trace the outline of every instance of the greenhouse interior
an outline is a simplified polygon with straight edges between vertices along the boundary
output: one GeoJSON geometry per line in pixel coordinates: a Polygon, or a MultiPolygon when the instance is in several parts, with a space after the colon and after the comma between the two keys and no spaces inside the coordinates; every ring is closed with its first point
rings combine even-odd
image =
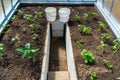
{"type": "Polygon", "coordinates": [[[120,0],[0,0],[0,80],[120,80],[120,8],[120,0]]]}

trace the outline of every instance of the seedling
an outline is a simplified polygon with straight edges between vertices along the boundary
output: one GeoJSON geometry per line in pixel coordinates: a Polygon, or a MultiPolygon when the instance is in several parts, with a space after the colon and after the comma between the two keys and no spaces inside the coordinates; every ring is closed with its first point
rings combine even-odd
{"type": "Polygon", "coordinates": [[[83,25],[78,25],[78,31],[85,34],[90,34],[92,29],[91,28],[91,27],[83,25]]]}
{"type": "Polygon", "coordinates": [[[104,40],[106,41],[111,39],[112,37],[110,34],[106,33],[102,33],[101,35],[104,40]]]}
{"type": "Polygon", "coordinates": [[[90,75],[89,80],[94,80],[97,76],[96,72],[91,72],[90,75]]]}
{"type": "Polygon", "coordinates": [[[40,28],[40,25],[36,24],[37,23],[33,23],[28,26],[33,29],[38,28],[36,29],[40,28]]]}
{"type": "Polygon", "coordinates": [[[34,18],[41,18],[42,16],[42,12],[35,12],[35,14],[34,18]]]}
{"type": "Polygon", "coordinates": [[[94,17],[98,17],[100,15],[96,12],[92,12],[92,14],[94,17]]]}
{"type": "Polygon", "coordinates": [[[34,33],[32,35],[32,39],[36,40],[38,36],[38,34],[34,33]]]}
{"type": "Polygon", "coordinates": [[[120,80],[120,77],[119,77],[117,78],[116,79],[116,80],[120,80]]]}
{"type": "Polygon", "coordinates": [[[22,30],[23,31],[25,32],[27,29],[28,28],[23,27],[22,30]]]}
{"type": "Polygon", "coordinates": [[[84,25],[80,25],[79,23],[78,27],[78,31],[81,32],[82,32],[84,27],[86,26],[84,25]]]}
{"type": "Polygon", "coordinates": [[[32,15],[30,14],[26,14],[22,17],[27,20],[31,20],[32,19],[32,15]]]}
{"type": "Polygon", "coordinates": [[[100,47],[99,45],[96,49],[102,52],[103,53],[104,53],[104,49],[107,45],[102,41],[100,43],[100,47]]]}
{"type": "Polygon", "coordinates": [[[16,42],[16,43],[19,47],[21,42],[19,36],[19,35],[17,35],[11,39],[12,42],[16,42]]]}
{"type": "Polygon", "coordinates": [[[88,20],[88,15],[89,17],[88,13],[84,13],[83,15],[83,19],[84,21],[88,20]]]}
{"type": "Polygon", "coordinates": [[[23,16],[23,11],[19,9],[17,13],[17,14],[21,16],[22,14],[23,16]]]}
{"type": "Polygon", "coordinates": [[[81,40],[77,40],[76,44],[78,47],[79,48],[83,48],[84,46],[83,41],[81,40]]]}
{"type": "Polygon", "coordinates": [[[12,20],[13,22],[17,20],[17,18],[15,14],[12,18],[12,20]]]}
{"type": "Polygon", "coordinates": [[[88,63],[92,63],[95,59],[95,57],[92,52],[89,51],[85,49],[83,49],[82,53],[81,51],[81,55],[82,55],[84,59],[84,63],[87,64],[88,63]]]}
{"type": "Polygon", "coordinates": [[[73,17],[74,20],[79,20],[80,18],[81,17],[77,14],[76,13],[73,17]]]}
{"type": "Polygon", "coordinates": [[[113,64],[108,61],[105,59],[103,60],[105,65],[108,69],[112,69],[113,68],[113,64]]]}
{"type": "Polygon", "coordinates": [[[120,38],[116,39],[113,41],[113,46],[112,47],[113,53],[117,52],[119,50],[120,44],[119,42],[120,38]]]}
{"type": "Polygon", "coordinates": [[[25,47],[24,48],[22,47],[18,47],[16,50],[20,52],[21,52],[22,55],[21,56],[23,60],[25,57],[31,58],[34,62],[35,58],[35,54],[33,54],[39,50],[39,48],[35,47],[31,47],[30,43],[26,43],[25,47]]]}
{"type": "Polygon", "coordinates": [[[4,47],[3,49],[3,45],[4,44],[0,43],[0,56],[4,55],[4,50],[3,52],[4,47]]]}
{"type": "Polygon", "coordinates": [[[101,30],[105,30],[106,28],[104,23],[100,21],[98,22],[99,26],[98,30],[100,31],[101,30]]]}
{"type": "Polygon", "coordinates": [[[86,34],[90,34],[92,29],[90,29],[92,28],[87,26],[85,27],[84,27],[82,32],[86,34]]]}

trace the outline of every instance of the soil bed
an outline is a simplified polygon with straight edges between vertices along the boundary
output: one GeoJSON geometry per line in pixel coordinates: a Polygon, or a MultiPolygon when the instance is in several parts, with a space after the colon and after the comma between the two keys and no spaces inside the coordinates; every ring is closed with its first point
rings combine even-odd
{"type": "Polygon", "coordinates": [[[39,80],[41,75],[42,62],[44,54],[44,45],[46,37],[47,22],[46,19],[44,11],[44,8],[41,6],[28,6],[24,7],[21,7],[20,9],[23,13],[22,15],[14,14],[16,15],[16,19],[13,21],[11,20],[9,24],[10,25],[8,29],[4,32],[4,34],[1,38],[1,43],[5,44],[4,45],[4,52],[5,52],[3,56],[1,57],[0,58],[0,80],[39,80]],[[22,59],[21,57],[21,53],[16,51],[16,49],[18,46],[15,41],[11,41],[11,39],[16,37],[17,36],[18,36],[21,42],[19,46],[22,47],[24,47],[26,43],[30,43],[31,45],[31,47],[35,47],[39,48],[39,52],[38,50],[35,54],[35,61],[31,60],[33,59],[26,58],[22,59]],[[29,28],[31,27],[27,26],[33,23],[39,24],[40,28],[34,28],[36,29],[29,28]],[[26,20],[23,18],[24,14],[30,14],[32,15],[32,19],[30,20],[26,20]],[[36,10],[38,12],[42,12],[42,17],[33,18],[35,15],[36,10]],[[38,35],[36,39],[32,39],[32,35],[35,31],[38,35]],[[33,29],[34,30],[34,31],[33,33],[33,29]]]}
{"type": "Polygon", "coordinates": [[[110,30],[109,27],[105,21],[100,15],[95,18],[92,14],[92,12],[97,12],[97,11],[94,6],[76,6],[71,8],[71,15],[69,23],[70,28],[70,32],[72,41],[72,44],[74,56],[76,68],[77,72],[78,80],[89,80],[89,74],[94,71],[97,73],[97,78],[94,80],[114,80],[118,77],[120,76],[120,53],[119,55],[120,51],[119,49],[114,55],[111,48],[112,47],[112,43],[114,39],[113,35],[110,30]],[[95,60],[94,64],[86,64],[85,65],[84,60],[80,53],[83,49],[90,50],[95,56],[95,60]],[[101,40],[104,40],[101,38],[101,34],[104,33],[104,32],[112,35],[112,39],[108,42],[106,42],[107,46],[106,48],[105,46],[105,51],[104,53],[100,52],[102,51],[96,50],[96,47],[100,45],[101,40]],[[93,29],[92,30],[90,35],[85,35],[81,34],[78,30],[78,24],[87,25],[85,26],[89,26],[93,29]],[[103,60],[104,59],[108,60],[114,65],[113,69],[109,70],[105,67],[103,60]],[[99,31],[98,28],[98,22],[101,21],[104,23],[105,23],[106,28],[105,31],[99,31]],[[78,39],[82,40],[84,44],[84,47],[82,48],[78,48],[78,45],[77,47],[76,42],[78,39]],[[87,22],[82,19],[82,17],[84,13],[88,13],[89,14],[87,22]],[[79,14],[80,15],[80,19],[76,21],[76,20],[73,19],[73,17],[75,14],[79,14]]]}

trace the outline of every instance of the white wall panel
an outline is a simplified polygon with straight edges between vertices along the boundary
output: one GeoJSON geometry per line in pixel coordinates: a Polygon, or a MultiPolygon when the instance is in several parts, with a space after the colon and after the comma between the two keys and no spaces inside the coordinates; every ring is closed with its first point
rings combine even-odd
{"type": "Polygon", "coordinates": [[[12,7],[11,6],[11,0],[3,0],[5,8],[6,15],[7,14],[8,14],[12,7]]]}
{"type": "Polygon", "coordinates": [[[4,15],[1,2],[0,3],[0,23],[3,21],[4,17],[4,15]]]}

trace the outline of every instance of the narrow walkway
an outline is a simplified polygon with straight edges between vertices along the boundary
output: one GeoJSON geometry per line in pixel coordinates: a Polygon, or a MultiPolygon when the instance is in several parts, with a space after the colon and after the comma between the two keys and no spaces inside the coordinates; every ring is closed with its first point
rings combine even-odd
{"type": "Polygon", "coordinates": [[[66,53],[65,46],[65,42],[64,38],[52,38],[51,43],[51,48],[49,60],[49,71],[68,71],[67,66],[67,62],[66,53]]]}
{"type": "Polygon", "coordinates": [[[48,80],[69,80],[69,74],[67,66],[67,59],[66,55],[65,42],[64,38],[52,38],[51,43],[51,47],[49,61],[49,69],[48,76],[48,80]]]}

